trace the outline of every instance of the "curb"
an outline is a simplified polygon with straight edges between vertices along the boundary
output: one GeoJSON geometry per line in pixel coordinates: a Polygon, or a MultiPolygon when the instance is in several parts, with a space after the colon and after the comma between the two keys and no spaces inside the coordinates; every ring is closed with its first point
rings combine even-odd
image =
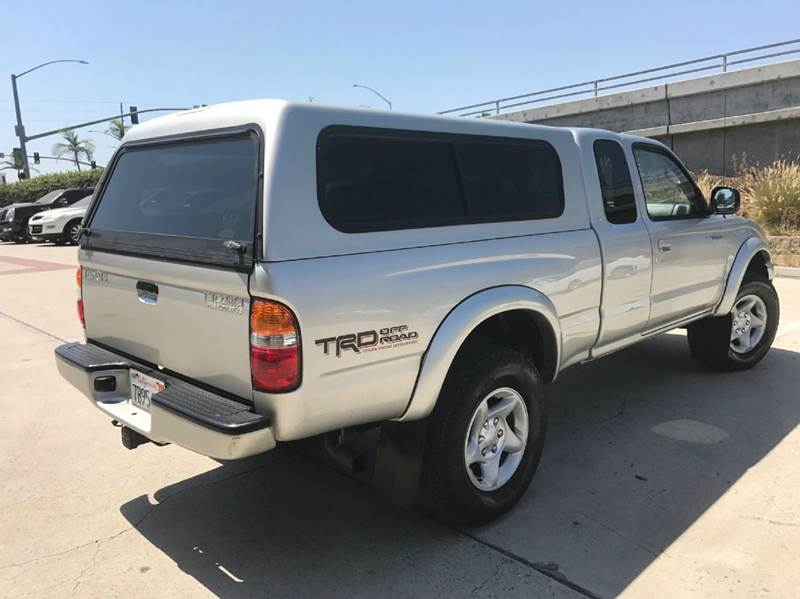
{"type": "Polygon", "coordinates": [[[789,267],[775,266],[775,276],[779,277],[800,278],[800,268],[793,267],[789,267]]]}

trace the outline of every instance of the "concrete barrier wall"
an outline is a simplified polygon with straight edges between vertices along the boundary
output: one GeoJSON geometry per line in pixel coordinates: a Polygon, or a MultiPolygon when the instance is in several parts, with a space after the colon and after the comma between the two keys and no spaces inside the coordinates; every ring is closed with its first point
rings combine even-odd
{"type": "Polygon", "coordinates": [[[496,119],[553,125],[595,127],[642,135],[660,140],[673,148],[692,170],[707,169],[716,174],[733,174],[737,166],[744,161],[750,164],[767,164],[779,158],[797,159],[800,154],[800,59],[737,71],[655,86],[632,91],[524,110],[490,117],[496,119]]]}

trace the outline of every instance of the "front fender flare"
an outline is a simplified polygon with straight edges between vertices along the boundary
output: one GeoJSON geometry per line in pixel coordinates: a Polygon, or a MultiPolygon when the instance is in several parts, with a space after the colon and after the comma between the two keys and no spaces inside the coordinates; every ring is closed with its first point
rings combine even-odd
{"type": "Polygon", "coordinates": [[[764,240],[758,237],[751,237],[744,242],[738,252],[728,275],[726,286],[721,299],[714,312],[714,316],[722,316],[728,314],[732,310],[736,296],[740,288],[747,270],[752,260],[759,253],[763,251],[766,255],[766,263],[769,279],[773,279],[773,268],[769,248],[764,240]]]}
{"type": "Polygon", "coordinates": [[[496,287],[484,290],[470,296],[453,308],[438,327],[423,357],[415,387],[405,412],[398,420],[409,421],[424,418],[432,412],[451,364],[464,341],[475,328],[487,319],[495,315],[512,310],[528,310],[536,313],[543,317],[552,329],[556,347],[554,375],[558,372],[561,353],[561,334],[559,322],[555,308],[549,298],[542,293],[529,287],[513,285],[496,287]]]}

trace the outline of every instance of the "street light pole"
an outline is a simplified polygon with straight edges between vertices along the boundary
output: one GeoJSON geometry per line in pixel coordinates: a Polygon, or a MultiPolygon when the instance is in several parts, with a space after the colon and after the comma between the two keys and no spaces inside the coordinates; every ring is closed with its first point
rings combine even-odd
{"type": "Polygon", "coordinates": [[[16,81],[17,77],[15,74],[11,74],[12,87],[16,116],[17,124],[15,128],[15,132],[19,139],[23,171],[27,179],[30,176],[29,165],[27,156],[25,130],[23,125],[16,81]]]}
{"type": "Polygon", "coordinates": [[[21,110],[18,93],[17,84],[17,79],[31,72],[48,65],[56,63],[67,62],[72,62],[82,64],[88,64],[88,62],[83,60],[67,59],[61,59],[43,63],[21,73],[19,75],[11,74],[12,87],[17,123],[15,128],[15,132],[19,140],[22,159],[23,171],[26,179],[30,177],[30,172],[26,146],[27,139],[22,121],[21,110]]]}
{"type": "Polygon", "coordinates": [[[388,106],[390,111],[392,110],[392,104],[390,100],[389,100],[377,90],[371,87],[365,85],[357,84],[353,84],[353,88],[361,88],[366,89],[370,91],[379,97],[386,102],[388,106]]]}

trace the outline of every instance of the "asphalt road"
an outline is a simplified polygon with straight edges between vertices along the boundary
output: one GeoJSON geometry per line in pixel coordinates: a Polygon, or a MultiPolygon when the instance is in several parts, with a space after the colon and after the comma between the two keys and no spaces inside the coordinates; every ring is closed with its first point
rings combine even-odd
{"type": "Polygon", "coordinates": [[[800,401],[800,279],[777,279],[782,305],[782,322],[774,349],[755,370],[736,374],[709,374],[691,360],[682,333],[669,334],[593,363],[572,368],[547,390],[550,423],[542,464],[531,488],[516,510],[492,525],[458,531],[415,512],[396,511],[367,487],[292,449],[283,448],[247,461],[223,464],[172,446],[123,449],[116,429],[56,373],[51,351],[63,341],[83,338],[75,313],[74,247],[0,245],[0,597],[334,597],[685,597],[795,597],[800,586],[800,401]]]}

